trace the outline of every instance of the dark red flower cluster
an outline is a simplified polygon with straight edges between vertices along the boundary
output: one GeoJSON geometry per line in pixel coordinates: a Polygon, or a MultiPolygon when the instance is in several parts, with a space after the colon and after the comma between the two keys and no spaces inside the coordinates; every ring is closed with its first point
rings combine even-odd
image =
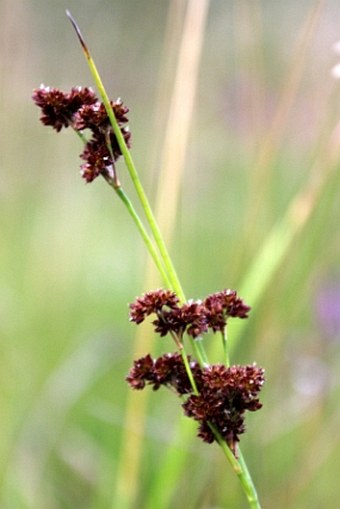
{"type": "Polygon", "coordinates": [[[160,290],[149,292],[138,298],[130,306],[130,320],[138,324],[142,322],[148,316],[152,314],[156,314],[156,319],[152,322],[155,327],[155,331],[162,336],[164,336],[171,331],[181,339],[185,331],[195,339],[210,330],[214,332],[219,331],[223,331],[226,325],[228,317],[232,317],[247,318],[250,308],[238,297],[236,292],[231,290],[226,290],[209,295],[204,301],[189,301],[181,306],[175,293],[168,290],[160,290]]]}
{"type": "Polygon", "coordinates": [[[154,360],[148,355],[134,362],[127,379],[130,386],[135,389],[143,389],[147,384],[152,386],[155,391],[162,385],[172,388],[179,396],[186,395],[187,399],[182,405],[186,415],[199,422],[198,436],[205,442],[212,443],[216,438],[212,429],[211,424],[235,453],[240,434],[244,433],[245,429],[244,420],[246,410],[255,411],[262,408],[258,396],[264,382],[264,370],[253,365],[227,367],[219,364],[201,368],[196,361],[188,359],[197,388],[199,394],[195,394],[189,380],[181,355],[177,353],[173,354],[168,353],[154,360]]]}
{"type": "Polygon", "coordinates": [[[253,411],[259,410],[262,406],[258,398],[258,394],[264,382],[264,370],[255,365],[236,365],[229,367],[222,365],[212,365],[202,370],[201,384],[198,384],[199,395],[192,394],[183,405],[185,414],[199,422],[198,436],[205,442],[211,443],[216,439],[210,425],[216,429],[236,455],[236,449],[240,434],[245,432],[244,415],[246,410],[253,411]]]}
{"type": "MultiPolygon", "coordinates": [[[[144,357],[135,361],[126,379],[132,388],[137,389],[143,389],[146,384],[153,386],[153,390],[157,390],[163,385],[172,388],[179,395],[187,394],[192,392],[192,388],[180,353],[168,353],[156,359],[152,359],[150,355],[144,357]]],[[[198,379],[200,377],[201,369],[196,361],[190,361],[190,357],[188,357],[189,363],[194,376],[198,379]]]]}
{"type": "Polygon", "coordinates": [[[148,316],[155,313],[161,313],[164,307],[174,309],[178,307],[179,300],[175,293],[170,290],[160,289],[145,293],[142,297],[138,297],[135,302],[130,305],[130,320],[138,324],[143,322],[146,318],[148,316]]]}
{"type": "Polygon", "coordinates": [[[81,107],[85,105],[92,105],[97,102],[97,98],[94,92],[91,88],[84,87],[73,87],[69,93],[65,93],[58,89],[41,85],[39,89],[35,89],[32,96],[34,102],[41,108],[42,115],[40,119],[44,125],[51,126],[58,132],[64,127],[66,128],[72,124],[74,116],[81,107]]]}
{"type": "MultiPolygon", "coordinates": [[[[44,125],[50,125],[58,132],[64,127],[72,126],[77,131],[88,129],[92,132],[92,137],[86,144],[81,157],[85,162],[81,166],[81,172],[84,179],[89,183],[101,174],[106,175],[112,173],[112,169],[121,152],[117,139],[114,133],[104,106],[98,99],[92,89],[84,87],[73,87],[69,93],[65,93],[55,88],[46,87],[42,85],[39,89],[34,90],[32,97],[34,101],[41,109],[42,113],[41,120],[44,125]]],[[[129,111],[119,98],[116,102],[111,102],[111,105],[127,146],[130,147],[130,141],[131,135],[128,128],[124,126],[128,121],[126,115],[129,111]]]]}
{"type": "Polygon", "coordinates": [[[208,325],[214,332],[221,331],[225,328],[227,319],[229,317],[248,318],[248,314],[251,308],[245,304],[237,295],[236,291],[228,289],[210,295],[204,300],[204,304],[206,311],[206,317],[208,325]]]}

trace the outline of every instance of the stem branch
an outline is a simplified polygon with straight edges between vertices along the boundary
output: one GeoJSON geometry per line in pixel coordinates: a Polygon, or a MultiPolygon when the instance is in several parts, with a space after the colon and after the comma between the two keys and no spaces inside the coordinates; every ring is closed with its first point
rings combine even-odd
{"type": "MultiPolygon", "coordinates": [[[[104,105],[126,165],[143,209],[153,237],[159,251],[157,251],[141,220],[129,199],[121,187],[116,175],[114,179],[104,175],[106,180],[126,206],[129,213],[133,219],[153,259],[167,286],[175,291],[181,301],[185,302],[185,295],[156,220],[137,172],[135,165],[120,128],[100,76],[77,24],[68,10],[66,12],[77,34],[89,66],[90,71],[96,84],[104,105]]],[[[235,457],[233,452],[213,424],[209,423],[210,428],[241,483],[251,509],[261,509],[256,490],[241,452],[239,450],[239,460],[235,457]]],[[[195,352],[198,361],[203,368],[208,364],[208,359],[202,343],[199,339],[195,340],[191,339],[191,345],[195,352]]],[[[196,383],[183,345],[181,345],[180,351],[194,394],[198,394],[196,383]]],[[[227,336],[225,331],[222,336],[226,366],[230,366],[227,348],[227,336]]]]}

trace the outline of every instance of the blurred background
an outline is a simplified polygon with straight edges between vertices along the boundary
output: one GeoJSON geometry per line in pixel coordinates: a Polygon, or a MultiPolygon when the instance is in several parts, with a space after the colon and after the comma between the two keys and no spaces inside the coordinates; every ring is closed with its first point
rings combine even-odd
{"type": "MultiPolygon", "coordinates": [[[[215,509],[248,507],[239,484],[218,447],[201,443],[195,436],[195,424],[182,417],[179,403],[170,392],[131,392],[124,381],[133,359],[152,351],[153,355],[174,349],[169,339],[154,343],[147,325],[142,333],[129,323],[127,303],[143,292],[161,284],[151,269],[145,249],[128,215],[110,188],[100,179],[87,186],[79,175],[81,142],[69,129],[58,134],[42,125],[30,95],[41,83],[66,90],[76,85],[93,85],[87,65],[64,9],[69,8],[81,27],[111,98],[121,97],[130,108],[129,121],[133,142],[132,154],[150,200],[156,209],[187,296],[197,299],[224,288],[235,288],[253,309],[248,321],[232,324],[229,332],[233,363],[257,363],[266,369],[267,381],[262,394],[263,410],[247,417],[247,432],[240,441],[264,508],[289,509],[335,508],[340,495],[338,476],[340,465],[339,422],[340,298],[340,147],[340,83],[330,73],[340,58],[332,49],[339,37],[340,6],[338,1],[196,0],[76,0],[0,0],[1,183],[0,187],[1,231],[0,254],[0,389],[0,506],[7,509],[105,509],[110,508],[215,509]]],[[[206,339],[214,363],[222,358],[217,339],[206,339]]],[[[118,165],[123,186],[134,196],[123,162],[118,165]]]]}

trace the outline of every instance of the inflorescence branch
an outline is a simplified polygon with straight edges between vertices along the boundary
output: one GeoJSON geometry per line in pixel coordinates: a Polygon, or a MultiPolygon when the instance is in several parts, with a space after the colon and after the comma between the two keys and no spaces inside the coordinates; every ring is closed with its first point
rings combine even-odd
{"type": "Polygon", "coordinates": [[[130,320],[138,325],[151,315],[155,333],[162,337],[169,335],[173,339],[177,352],[167,353],[155,359],[149,354],[135,361],[126,379],[132,388],[140,390],[149,385],[156,391],[163,385],[180,397],[185,415],[199,422],[198,435],[203,441],[210,443],[216,441],[222,448],[240,479],[251,508],[260,509],[256,491],[242,455],[238,448],[239,437],[245,430],[245,411],[257,411],[261,406],[258,396],[264,382],[264,370],[255,364],[245,365],[230,365],[227,340],[227,321],[231,318],[247,319],[250,309],[234,290],[225,290],[211,294],[202,300],[186,300],[181,285],[138,175],[130,153],[131,134],[127,126],[129,110],[120,99],[110,101],[80,30],[71,14],[67,11],[81,44],[102,100],[101,102],[92,89],[87,87],[74,87],[68,92],[42,85],[34,90],[32,98],[41,111],[40,122],[58,131],[70,127],[75,131],[84,144],[84,149],[80,156],[83,161],[80,167],[82,176],[88,184],[101,175],[115,191],[126,207],[137,227],[168,289],[160,289],[146,293],[130,305],[130,320]],[[117,174],[116,161],[123,156],[151,231],[152,239],[123,188],[117,174]],[[221,333],[224,353],[224,364],[209,364],[202,340],[207,333],[221,333]],[[185,340],[188,338],[196,359],[186,354],[185,340]]]}
{"type": "MultiPolygon", "coordinates": [[[[203,366],[189,356],[187,358],[195,383],[195,388],[191,384],[181,355],[168,353],[154,360],[150,354],[135,361],[127,378],[128,382],[133,389],[143,389],[147,385],[151,385],[157,391],[162,385],[172,389],[180,397],[186,396],[182,405],[185,415],[199,422],[198,436],[205,442],[211,443],[221,436],[237,458],[237,446],[239,435],[245,432],[244,415],[246,410],[253,411],[261,408],[258,395],[264,382],[264,370],[254,364],[243,366],[236,365],[228,367],[222,364],[203,366]]],[[[152,322],[155,332],[162,337],[169,333],[175,340],[176,345],[182,344],[185,332],[195,340],[208,332],[225,331],[229,317],[247,318],[250,309],[237,295],[236,291],[226,290],[212,294],[202,301],[190,301],[181,305],[175,293],[169,290],[161,289],[146,293],[130,305],[130,321],[140,324],[150,315],[156,317],[152,322]]]]}

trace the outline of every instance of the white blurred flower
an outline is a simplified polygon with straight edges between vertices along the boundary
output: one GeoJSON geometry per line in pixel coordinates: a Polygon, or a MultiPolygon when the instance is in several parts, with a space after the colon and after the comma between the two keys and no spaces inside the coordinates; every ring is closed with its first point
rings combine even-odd
{"type": "MultiPolygon", "coordinates": [[[[340,79],[340,63],[339,63],[332,67],[331,72],[332,77],[336,79],[340,79]]],[[[332,49],[336,54],[340,55],[340,40],[338,40],[332,45],[332,49]]]]}
{"type": "Polygon", "coordinates": [[[340,63],[339,63],[332,67],[331,71],[331,75],[336,79],[340,79],[340,63]]]}
{"type": "Polygon", "coordinates": [[[337,54],[340,54],[340,40],[336,41],[332,46],[332,50],[337,54]]]}

